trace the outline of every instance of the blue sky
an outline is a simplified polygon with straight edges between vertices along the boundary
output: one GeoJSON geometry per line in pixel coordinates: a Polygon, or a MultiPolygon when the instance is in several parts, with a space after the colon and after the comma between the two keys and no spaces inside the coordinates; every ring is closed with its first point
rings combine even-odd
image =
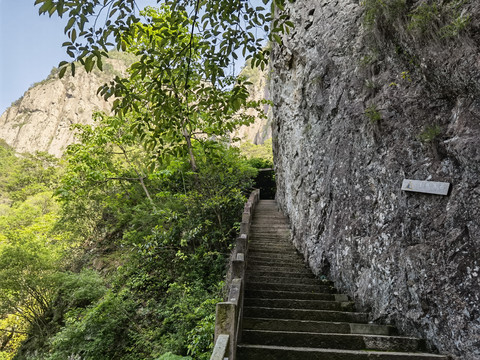
{"type": "MultiPolygon", "coordinates": [[[[36,0],[0,0],[0,115],[16,100],[20,98],[31,85],[46,78],[52,69],[58,65],[60,61],[69,59],[61,45],[67,39],[63,30],[68,18],[59,19],[55,14],[52,18],[38,14],[38,6],[33,5],[36,0]]],[[[157,0],[137,0],[137,4],[142,8],[148,5],[156,6],[157,0]]],[[[243,60],[239,60],[238,69],[244,64],[243,60]]],[[[261,0],[255,0],[251,2],[260,4],[261,0]]]]}
{"type": "MultiPolygon", "coordinates": [[[[54,66],[57,66],[60,61],[69,59],[61,45],[66,39],[63,30],[65,24],[68,19],[64,18],[42,16],[38,16],[38,6],[34,6],[34,0],[0,0],[0,114],[4,112],[14,101],[21,97],[31,85],[46,78],[54,66]]],[[[140,5],[149,4],[154,5],[157,1],[151,0],[141,0],[140,5]]]]}
{"type": "Polygon", "coordinates": [[[67,58],[61,45],[65,38],[63,31],[63,20],[56,18],[40,17],[33,0],[0,0],[0,114],[4,111],[12,102],[21,97],[26,90],[34,83],[43,80],[60,61],[67,58]]]}

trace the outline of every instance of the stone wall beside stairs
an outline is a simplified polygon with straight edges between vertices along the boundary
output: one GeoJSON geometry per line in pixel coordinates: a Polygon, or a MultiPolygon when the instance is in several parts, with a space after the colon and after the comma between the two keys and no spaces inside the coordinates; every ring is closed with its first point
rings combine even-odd
{"type": "MultiPolygon", "coordinates": [[[[362,26],[364,8],[358,0],[298,0],[287,8],[296,27],[284,38],[284,45],[273,47],[270,91],[274,105],[273,139],[278,203],[291,222],[293,241],[315,273],[327,272],[338,288],[352,297],[360,307],[371,312],[374,321],[396,324],[401,332],[427,339],[430,346],[463,360],[480,360],[480,40],[480,2],[465,1],[462,10],[472,18],[468,31],[453,39],[419,40],[408,34],[393,33],[383,37],[378,32],[370,33],[362,26]],[[448,196],[407,193],[400,190],[403,178],[450,182],[453,188],[448,196]],[[428,141],[421,137],[430,130],[439,132],[428,141]]],[[[406,3],[411,11],[423,2],[414,0],[406,3]]]]}

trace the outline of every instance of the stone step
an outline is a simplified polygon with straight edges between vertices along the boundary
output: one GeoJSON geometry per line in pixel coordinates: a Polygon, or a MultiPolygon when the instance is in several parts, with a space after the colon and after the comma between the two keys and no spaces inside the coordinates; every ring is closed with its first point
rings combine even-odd
{"type": "Polygon", "coordinates": [[[299,260],[303,261],[303,258],[298,254],[293,252],[289,254],[287,253],[277,253],[267,252],[257,251],[249,249],[248,252],[248,256],[251,257],[259,258],[274,259],[286,259],[286,260],[290,259],[299,260]]]}
{"type": "Polygon", "coordinates": [[[299,267],[303,267],[305,266],[304,262],[300,259],[288,258],[278,258],[280,257],[271,258],[261,257],[255,256],[248,254],[247,264],[253,263],[258,265],[262,264],[265,266],[288,266],[293,267],[297,266],[299,267]]]}
{"type": "Polygon", "coordinates": [[[285,237],[281,238],[277,236],[269,240],[265,240],[261,241],[257,239],[251,237],[248,245],[251,246],[263,246],[265,247],[278,246],[294,248],[293,244],[291,243],[290,238],[285,237]]]}
{"type": "Polygon", "coordinates": [[[250,242],[258,242],[262,241],[264,244],[269,245],[272,243],[278,242],[283,243],[289,243],[291,244],[290,238],[290,234],[286,233],[281,235],[277,234],[273,235],[264,234],[261,236],[259,236],[255,234],[251,234],[250,238],[250,242]]]}
{"type": "Polygon", "coordinates": [[[254,235],[253,234],[250,238],[249,245],[252,244],[258,244],[262,243],[262,245],[267,246],[278,244],[284,245],[288,244],[292,247],[292,244],[290,240],[290,235],[286,236],[279,236],[279,235],[269,238],[265,236],[261,237],[263,238],[258,238],[254,235]]]}
{"type": "Polygon", "coordinates": [[[281,266],[279,267],[288,266],[301,266],[302,268],[306,268],[306,264],[304,263],[303,259],[299,258],[292,260],[288,260],[276,258],[271,258],[259,257],[254,254],[247,253],[247,263],[249,264],[253,263],[260,266],[281,266]]]}
{"type": "Polygon", "coordinates": [[[252,224],[250,229],[252,230],[250,231],[255,231],[256,234],[261,233],[267,232],[277,233],[290,232],[290,231],[289,227],[285,224],[273,224],[270,222],[263,224],[252,224]]]}
{"type": "Polygon", "coordinates": [[[258,276],[255,274],[251,274],[246,277],[247,282],[261,283],[278,284],[300,284],[311,285],[315,286],[321,284],[321,280],[314,278],[309,278],[301,276],[297,277],[292,277],[294,276],[289,277],[271,276],[258,276]]]}
{"type": "Polygon", "coordinates": [[[324,293],[312,292],[302,292],[286,291],[264,290],[258,290],[250,289],[245,291],[245,298],[251,298],[280,299],[287,299],[310,300],[315,300],[336,301],[345,302],[349,301],[348,296],[343,294],[324,293]]]}
{"type": "Polygon", "coordinates": [[[316,321],[346,322],[349,323],[367,323],[367,313],[351,312],[347,311],[347,312],[327,310],[297,309],[262,307],[256,307],[244,306],[244,317],[264,318],[285,319],[305,320],[316,321]]]}
{"type": "Polygon", "coordinates": [[[287,253],[297,253],[297,251],[293,245],[287,241],[273,241],[270,243],[262,243],[252,242],[248,243],[248,247],[250,250],[254,250],[261,251],[262,249],[266,249],[267,251],[271,250],[275,250],[275,251],[279,250],[283,251],[287,253]]]}
{"type": "Polygon", "coordinates": [[[310,332],[331,333],[354,334],[377,335],[381,335],[388,336],[397,334],[396,328],[391,326],[372,324],[365,324],[342,322],[313,321],[309,320],[283,319],[253,318],[245,317],[242,324],[243,329],[252,330],[292,331],[297,332],[310,332]]]}
{"type": "Polygon", "coordinates": [[[264,265],[256,263],[248,262],[247,271],[253,273],[266,271],[273,272],[288,272],[302,274],[312,274],[311,271],[302,264],[298,264],[291,266],[274,266],[266,264],[264,265]]]}
{"type": "Polygon", "coordinates": [[[249,253],[251,251],[255,253],[256,252],[277,253],[288,253],[295,254],[296,250],[290,246],[286,245],[282,245],[276,244],[278,245],[267,246],[249,245],[248,249],[249,253]]]}
{"type": "Polygon", "coordinates": [[[255,222],[257,223],[252,222],[251,227],[251,229],[256,230],[270,229],[273,228],[278,229],[282,229],[289,230],[289,226],[287,222],[285,221],[286,222],[282,222],[282,224],[272,224],[267,222],[263,223],[261,223],[255,222]]]}
{"type": "Polygon", "coordinates": [[[250,268],[250,273],[252,276],[261,277],[272,277],[293,278],[299,278],[316,279],[316,277],[311,273],[295,272],[282,270],[284,271],[262,271],[258,270],[254,271],[254,270],[250,268]]]}
{"type": "Polygon", "coordinates": [[[251,225],[266,225],[279,224],[283,224],[288,225],[288,223],[287,219],[280,215],[271,214],[271,215],[258,215],[253,218],[251,225]]]}
{"type": "Polygon", "coordinates": [[[303,274],[311,274],[311,271],[305,267],[303,263],[292,263],[288,264],[282,263],[268,263],[253,261],[249,261],[247,264],[247,274],[254,274],[258,271],[269,271],[288,272],[297,273],[299,277],[303,274]]]}
{"type": "Polygon", "coordinates": [[[259,258],[255,259],[249,257],[247,261],[248,266],[255,266],[253,267],[260,266],[272,267],[293,268],[304,269],[306,265],[302,262],[296,261],[279,261],[278,259],[272,260],[265,259],[259,258]]]}
{"type": "Polygon", "coordinates": [[[258,218],[258,217],[253,219],[251,223],[252,228],[254,229],[257,227],[261,228],[262,227],[272,227],[280,226],[278,227],[289,229],[289,224],[287,220],[283,218],[276,216],[263,216],[265,217],[258,218]]]}
{"type": "Polygon", "coordinates": [[[279,283],[258,283],[247,279],[245,287],[248,290],[264,290],[285,291],[289,291],[317,293],[337,293],[336,289],[330,285],[319,285],[297,284],[293,283],[289,284],[279,283]]]}
{"type": "Polygon", "coordinates": [[[416,338],[395,336],[352,334],[304,332],[284,331],[258,330],[244,330],[242,334],[242,343],[279,346],[304,347],[335,348],[335,349],[356,350],[398,351],[404,351],[409,352],[422,351],[426,348],[424,341],[416,338]]]}
{"type": "Polygon", "coordinates": [[[260,242],[264,245],[269,245],[275,242],[289,243],[292,245],[290,241],[290,230],[263,230],[260,232],[250,233],[250,242],[260,242]]]}
{"type": "Polygon", "coordinates": [[[267,229],[260,231],[256,231],[253,236],[252,234],[251,240],[254,240],[263,239],[263,241],[274,240],[279,240],[288,241],[290,238],[290,230],[265,230],[267,229]]]}
{"type": "Polygon", "coordinates": [[[272,229],[276,229],[278,226],[278,229],[286,231],[290,231],[290,229],[287,222],[279,219],[273,218],[265,218],[264,220],[260,221],[252,221],[251,226],[252,227],[250,227],[252,231],[263,231],[272,229]]]}
{"type": "Polygon", "coordinates": [[[406,353],[394,352],[372,351],[344,350],[336,349],[325,349],[306,347],[288,347],[278,346],[238,344],[237,360],[449,360],[446,356],[421,353],[406,353]]]}
{"type": "Polygon", "coordinates": [[[254,238],[250,238],[249,245],[250,246],[263,246],[268,247],[277,245],[284,246],[289,246],[292,248],[294,248],[293,244],[291,243],[290,238],[280,238],[277,236],[269,240],[263,239],[264,240],[259,240],[254,238]]]}
{"type": "Polygon", "coordinates": [[[266,243],[277,241],[290,242],[290,231],[285,231],[281,233],[255,232],[251,232],[250,235],[250,241],[256,241],[266,243]]]}
{"type": "Polygon", "coordinates": [[[269,250],[265,251],[248,248],[248,256],[255,257],[262,257],[276,259],[289,259],[291,258],[297,260],[303,260],[302,256],[301,256],[292,250],[290,253],[283,251],[277,252],[269,250]]]}
{"type": "Polygon", "coordinates": [[[248,245],[248,249],[251,249],[261,251],[262,249],[271,250],[279,250],[283,249],[291,253],[296,253],[298,254],[296,250],[292,245],[292,244],[287,241],[276,241],[266,244],[261,244],[254,242],[250,242],[248,245]]]}
{"type": "Polygon", "coordinates": [[[244,306],[257,307],[283,308],[294,309],[305,309],[320,310],[343,311],[354,311],[354,303],[349,301],[345,302],[341,302],[324,300],[309,300],[299,299],[276,299],[254,298],[245,298],[244,302],[244,306]]]}
{"type": "Polygon", "coordinates": [[[279,211],[277,208],[273,208],[261,207],[256,209],[255,208],[254,214],[255,218],[258,218],[264,216],[277,216],[286,219],[285,215],[280,212],[279,211]]]}
{"type": "Polygon", "coordinates": [[[277,214],[272,213],[270,214],[265,214],[255,215],[252,221],[252,225],[261,224],[272,224],[272,222],[286,224],[288,224],[288,220],[284,216],[277,214]]]}

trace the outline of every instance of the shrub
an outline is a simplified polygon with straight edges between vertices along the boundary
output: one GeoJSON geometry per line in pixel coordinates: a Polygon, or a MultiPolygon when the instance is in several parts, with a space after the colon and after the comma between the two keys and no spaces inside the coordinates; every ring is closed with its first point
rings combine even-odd
{"type": "Polygon", "coordinates": [[[433,143],[439,136],[442,132],[442,128],[438,125],[434,125],[430,126],[427,126],[418,136],[419,140],[424,143],[433,143]]]}
{"type": "Polygon", "coordinates": [[[441,37],[444,38],[449,38],[458,36],[460,32],[461,32],[467,28],[471,21],[471,16],[469,15],[459,15],[449,24],[441,28],[439,32],[441,37]]]}
{"type": "Polygon", "coordinates": [[[379,25],[387,22],[391,23],[403,17],[406,7],[406,0],[364,0],[361,4],[365,7],[364,20],[364,25],[368,28],[372,28],[376,25],[379,25]]]}
{"type": "Polygon", "coordinates": [[[424,33],[432,28],[432,24],[438,21],[440,16],[440,11],[436,3],[431,4],[423,3],[418,7],[411,13],[409,15],[410,20],[407,29],[411,31],[419,31],[420,33],[424,33]]]}
{"type": "Polygon", "coordinates": [[[369,119],[371,123],[376,123],[383,119],[382,118],[381,114],[378,110],[376,105],[374,104],[372,104],[365,109],[365,116],[369,119]]]}

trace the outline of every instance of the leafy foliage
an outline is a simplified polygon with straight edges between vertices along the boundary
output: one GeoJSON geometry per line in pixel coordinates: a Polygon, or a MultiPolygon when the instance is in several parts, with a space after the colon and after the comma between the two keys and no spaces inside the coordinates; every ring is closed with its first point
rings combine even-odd
{"type": "Polygon", "coordinates": [[[365,109],[365,115],[369,120],[372,124],[377,123],[382,120],[382,116],[380,112],[375,104],[372,104],[365,109]]]}
{"type": "MultiPolygon", "coordinates": [[[[263,7],[240,1],[164,1],[159,11],[149,8],[137,15],[135,1],[97,0],[69,2],[61,0],[36,0],[40,13],[67,15],[66,33],[70,40],[64,44],[69,55],[90,71],[103,68],[103,59],[113,44],[132,60],[126,79],[118,73],[114,81],[98,90],[105,98],[114,98],[114,115],[95,114],[96,126],[76,126],[79,142],[69,147],[61,164],[43,154],[17,160],[11,149],[3,145],[0,149],[4,162],[6,185],[1,185],[3,205],[0,213],[0,285],[4,320],[13,315],[21,317],[29,336],[16,355],[16,359],[92,359],[206,359],[212,346],[215,303],[220,299],[226,263],[245,199],[257,172],[238,150],[223,141],[237,126],[250,123],[253,118],[238,110],[258,106],[248,100],[248,82],[228,74],[228,65],[243,52],[256,65],[264,66],[269,51],[254,34],[256,26],[270,30],[271,13],[263,7]],[[54,198],[51,189],[59,182],[54,198]]],[[[286,10],[273,23],[272,39],[281,40],[279,34],[291,28],[286,10]]],[[[283,10],[283,1],[275,0],[270,11],[283,10]]],[[[69,64],[61,63],[58,72],[63,77],[69,64]]],[[[75,61],[69,67],[75,71],[75,61]]]]}
{"type": "Polygon", "coordinates": [[[431,126],[424,127],[426,128],[418,135],[419,140],[424,143],[432,143],[438,139],[438,138],[442,133],[442,127],[438,125],[431,125],[431,126]]]}
{"type": "Polygon", "coordinates": [[[377,28],[383,31],[396,29],[397,32],[406,30],[413,35],[438,39],[443,39],[457,36],[468,27],[471,21],[471,16],[461,9],[466,4],[466,0],[457,0],[445,2],[435,1],[430,1],[420,2],[417,6],[412,8],[410,4],[404,0],[366,0],[361,3],[365,6],[364,25],[369,29],[377,28]]]}
{"type": "Polygon", "coordinates": [[[273,160],[272,143],[272,139],[268,139],[262,144],[256,145],[249,142],[245,142],[240,145],[240,150],[242,154],[246,156],[249,160],[249,162],[253,167],[261,169],[262,168],[273,168],[273,160]]]}
{"type": "Polygon", "coordinates": [[[382,27],[386,24],[395,22],[403,17],[406,7],[406,0],[364,0],[361,4],[365,7],[364,24],[366,27],[371,29],[375,26],[382,27]]]}
{"type": "Polygon", "coordinates": [[[209,48],[201,37],[190,35],[187,26],[190,22],[185,12],[169,12],[166,8],[161,13],[150,7],[141,13],[151,19],[147,25],[139,23],[132,25],[132,34],[124,39],[128,51],[133,52],[141,58],[130,67],[130,77],[123,79],[118,77],[109,85],[105,85],[100,92],[106,99],[115,95],[114,110],[119,116],[128,115],[135,117],[130,130],[133,134],[138,134],[145,147],[151,152],[155,160],[164,162],[173,157],[188,154],[193,172],[198,169],[193,152],[193,141],[201,142],[213,136],[219,137],[224,136],[240,125],[248,124],[254,121],[254,117],[238,112],[242,107],[256,107],[257,103],[248,101],[247,82],[224,75],[222,68],[206,63],[206,58],[209,48]],[[184,51],[189,44],[195,48],[184,51]]]}
{"type": "MultiPolygon", "coordinates": [[[[154,359],[178,356],[199,359],[207,358],[212,346],[215,303],[220,299],[223,278],[230,245],[237,228],[246,192],[256,171],[240,154],[238,149],[213,141],[193,144],[199,167],[197,172],[192,172],[187,156],[151,170],[145,165],[148,153],[138,142],[137,136],[128,132],[129,124],[116,117],[98,114],[96,127],[77,127],[80,143],[70,146],[63,166],[55,171],[62,173],[62,182],[57,192],[61,200],[60,208],[49,190],[28,196],[25,201],[18,200],[6,209],[0,220],[0,278],[2,313],[8,320],[13,316],[23,319],[14,329],[29,332],[28,340],[16,355],[16,359],[154,359]],[[91,268],[103,263],[99,273],[91,268]],[[81,243],[86,248],[82,251],[76,247],[81,243]]],[[[23,338],[11,338],[9,344],[12,355],[23,338]]],[[[12,161],[13,172],[23,159],[11,158],[8,150],[5,156],[12,161]]],[[[20,181],[11,174],[5,174],[16,185],[20,181]]],[[[32,182],[25,182],[26,186],[37,188],[32,182]]],[[[39,170],[40,163],[30,167],[39,170]]],[[[12,186],[14,192],[21,190],[12,186]]]]}
{"type": "MultiPolygon", "coordinates": [[[[203,34],[204,46],[208,47],[205,59],[205,68],[215,65],[212,69],[224,69],[241,54],[247,58],[253,58],[253,65],[264,67],[271,51],[263,49],[263,40],[255,35],[257,32],[266,33],[271,41],[281,42],[280,34],[289,31],[293,26],[285,9],[285,0],[275,0],[270,2],[270,9],[266,6],[270,1],[262,0],[262,5],[239,0],[204,1],[194,0],[175,1],[171,0],[158,1],[179,21],[173,23],[182,27],[191,26],[190,34],[203,34]],[[189,13],[190,20],[186,22],[175,14],[189,13]],[[271,15],[279,12],[275,18],[271,15]]],[[[90,72],[95,65],[101,70],[103,66],[102,58],[107,56],[107,51],[113,45],[118,50],[125,50],[129,45],[124,41],[129,35],[136,34],[131,24],[138,24],[141,20],[135,0],[118,1],[114,0],[91,0],[79,2],[71,2],[63,0],[36,0],[34,5],[39,5],[39,13],[51,16],[55,14],[61,17],[66,15],[68,20],[64,30],[70,40],[63,44],[67,53],[75,60],[79,61],[90,72]]],[[[195,44],[190,40],[182,52],[189,53],[195,44]]],[[[215,83],[214,79],[219,77],[215,70],[207,80],[215,83]]],[[[62,74],[64,74],[68,64],[64,61],[60,65],[62,74]]],[[[75,62],[71,62],[71,68],[74,73],[75,62]]]]}
{"type": "Polygon", "coordinates": [[[0,320],[0,360],[11,360],[15,354],[17,349],[21,344],[27,337],[27,325],[25,321],[20,317],[14,314],[4,315],[0,320]]]}
{"type": "MultiPolygon", "coordinates": [[[[96,272],[88,271],[77,272],[57,271],[50,303],[60,315],[53,317],[44,325],[55,334],[43,349],[46,359],[60,359],[80,357],[84,359],[155,359],[168,352],[198,358],[207,358],[212,345],[215,302],[219,300],[228,252],[245,199],[244,193],[256,172],[240,155],[239,150],[212,140],[195,143],[193,150],[198,161],[198,172],[192,172],[187,157],[172,159],[169,164],[150,169],[143,164],[148,163],[149,153],[138,144],[138,136],[128,132],[129,122],[121,121],[119,117],[98,114],[96,127],[84,126],[77,128],[81,143],[71,145],[68,150],[62,183],[57,192],[62,202],[63,216],[58,226],[79,233],[75,238],[91,238],[90,246],[98,251],[102,248],[113,253],[110,258],[103,257],[101,261],[110,263],[104,268],[106,279],[101,281],[96,272]]],[[[30,352],[26,351],[25,359],[30,359],[30,352]]]]}

